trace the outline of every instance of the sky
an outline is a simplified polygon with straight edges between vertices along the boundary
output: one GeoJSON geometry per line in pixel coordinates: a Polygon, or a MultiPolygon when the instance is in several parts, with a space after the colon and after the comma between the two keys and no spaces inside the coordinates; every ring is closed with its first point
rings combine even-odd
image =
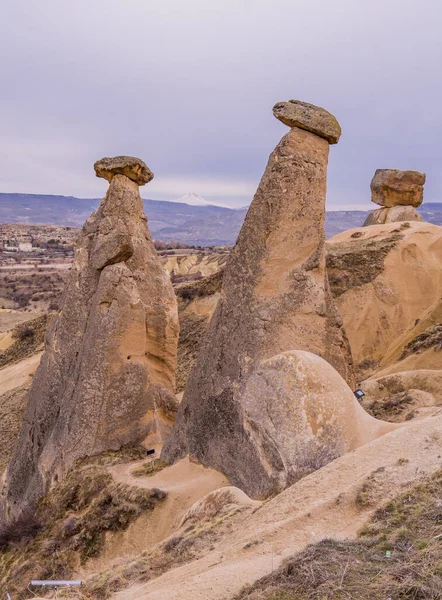
{"type": "Polygon", "coordinates": [[[87,198],[104,196],[108,182],[95,178],[93,163],[101,157],[125,154],[141,157],[156,175],[153,181],[141,190],[143,197],[172,201],[187,193],[198,194],[207,201],[237,208],[250,204],[269,155],[288,129],[271,115],[275,102],[294,98],[322,106],[337,116],[343,131],[339,144],[330,147],[327,199],[327,209],[370,209],[370,181],[376,168],[414,169],[427,173],[424,201],[442,201],[442,38],[440,34],[442,4],[437,0],[73,0],[16,0],[2,3],[0,30],[0,192],[63,194],[87,198]]]}

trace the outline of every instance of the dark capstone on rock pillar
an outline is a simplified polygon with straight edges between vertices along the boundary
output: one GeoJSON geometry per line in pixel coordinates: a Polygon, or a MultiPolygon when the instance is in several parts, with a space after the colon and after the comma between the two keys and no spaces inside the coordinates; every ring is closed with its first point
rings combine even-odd
{"type": "Polygon", "coordinates": [[[189,453],[204,464],[221,470],[231,481],[253,496],[262,497],[275,491],[280,472],[286,470],[284,450],[270,441],[257,446],[255,438],[262,434],[259,423],[249,417],[240,398],[248,380],[262,362],[289,350],[306,350],[324,358],[352,385],[353,381],[350,350],[341,321],[330,292],[325,265],[325,233],[324,229],[326,184],[329,144],[338,142],[341,130],[337,120],[324,109],[298,101],[276,103],[273,110],[275,117],[291,128],[272,153],[225,270],[221,296],[205,341],[189,379],[173,430],[163,450],[163,458],[173,461],[189,453]]]}

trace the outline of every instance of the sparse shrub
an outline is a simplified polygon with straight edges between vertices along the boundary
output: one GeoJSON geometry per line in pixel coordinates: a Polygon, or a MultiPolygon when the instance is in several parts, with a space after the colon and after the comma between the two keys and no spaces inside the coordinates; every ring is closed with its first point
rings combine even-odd
{"type": "Polygon", "coordinates": [[[141,466],[137,468],[132,471],[132,475],[136,477],[151,476],[169,466],[168,462],[161,459],[153,459],[155,460],[145,462],[141,466]]]}
{"type": "Polygon", "coordinates": [[[4,522],[0,524],[0,548],[3,548],[11,544],[29,540],[30,539],[35,537],[42,527],[41,522],[37,520],[32,511],[25,512],[16,519],[9,522],[4,522]]]}
{"type": "Polygon", "coordinates": [[[32,327],[28,326],[26,326],[18,331],[17,335],[17,339],[21,341],[23,341],[34,337],[35,333],[35,331],[32,327]]]}
{"type": "Polygon", "coordinates": [[[166,552],[169,552],[173,550],[182,542],[184,538],[181,536],[177,536],[179,537],[173,537],[168,540],[164,543],[163,547],[166,552]]]}
{"type": "Polygon", "coordinates": [[[241,592],[234,600],[316,600],[353,598],[359,600],[367,599],[374,600],[440,600],[442,596],[442,542],[437,538],[442,522],[442,471],[440,470],[423,482],[411,487],[375,513],[370,521],[359,534],[359,539],[339,541],[327,539],[313,545],[286,561],[282,567],[241,592]]]}

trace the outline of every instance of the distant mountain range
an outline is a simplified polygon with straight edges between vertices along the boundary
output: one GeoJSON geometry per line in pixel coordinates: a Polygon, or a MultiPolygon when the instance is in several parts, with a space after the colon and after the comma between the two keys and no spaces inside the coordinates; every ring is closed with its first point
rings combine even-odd
{"type": "MultiPolygon", "coordinates": [[[[233,209],[210,205],[191,205],[179,202],[158,201],[145,199],[144,204],[153,238],[165,241],[175,240],[194,245],[232,245],[235,241],[248,208],[233,209]]],[[[82,199],[66,196],[0,193],[0,223],[54,224],[58,225],[79,227],[98,206],[100,199],[82,199]]],[[[342,231],[361,226],[370,211],[328,211],[326,221],[326,234],[330,237],[342,231]]],[[[418,209],[424,220],[442,226],[442,203],[425,203],[418,209]]]]}

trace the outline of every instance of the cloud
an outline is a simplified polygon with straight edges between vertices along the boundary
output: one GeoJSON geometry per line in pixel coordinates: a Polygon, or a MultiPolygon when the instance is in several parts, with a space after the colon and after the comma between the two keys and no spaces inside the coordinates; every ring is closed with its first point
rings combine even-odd
{"type": "Polygon", "coordinates": [[[309,0],[221,0],[214,2],[199,0],[79,0],[75,2],[14,0],[3,7],[0,28],[1,73],[2,154],[1,191],[28,191],[94,196],[105,190],[102,183],[94,179],[93,162],[103,156],[126,154],[141,156],[157,175],[144,194],[177,197],[188,190],[226,203],[251,197],[263,171],[269,154],[286,129],[271,116],[273,103],[294,97],[324,106],[336,115],[344,130],[339,144],[331,149],[328,185],[328,205],[360,205],[369,201],[369,183],[375,169],[384,167],[417,169],[427,172],[426,200],[439,200],[442,192],[441,150],[442,126],[442,85],[438,76],[442,57],[439,26],[442,10],[439,0],[374,0],[370,2],[309,0]]]}

